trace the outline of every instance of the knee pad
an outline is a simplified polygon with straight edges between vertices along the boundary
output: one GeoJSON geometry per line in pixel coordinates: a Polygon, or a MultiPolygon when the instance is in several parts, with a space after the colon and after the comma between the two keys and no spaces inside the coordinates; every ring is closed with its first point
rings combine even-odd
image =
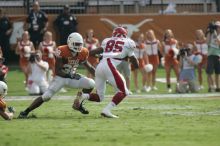
{"type": "Polygon", "coordinates": [[[92,89],[95,87],[95,81],[93,79],[89,79],[88,83],[91,90],[92,89]]]}
{"type": "Polygon", "coordinates": [[[51,98],[55,93],[55,92],[51,90],[47,90],[42,96],[43,101],[46,102],[50,100],[51,98]]]}

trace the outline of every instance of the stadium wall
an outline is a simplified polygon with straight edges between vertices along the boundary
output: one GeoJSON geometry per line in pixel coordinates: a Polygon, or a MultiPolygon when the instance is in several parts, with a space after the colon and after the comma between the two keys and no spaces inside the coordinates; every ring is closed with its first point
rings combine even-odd
{"type": "MultiPolygon", "coordinates": [[[[119,24],[127,26],[129,30],[129,33],[134,40],[141,33],[145,33],[149,29],[153,29],[160,40],[162,39],[163,35],[165,29],[172,29],[177,39],[182,42],[192,42],[195,38],[195,29],[202,29],[205,31],[207,26],[210,21],[215,20],[220,20],[220,14],[214,14],[212,15],[116,15],[101,15],[91,16],[87,15],[83,16],[81,15],[77,17],[79,25],[78,26],[78,30],[81,34],[85,36],[86,31],[91,28],[94,29],[95,35],[100,41],[104,38],[111,35],[113,26],[119,24]],[[152,19],[152,21],[149,20],[152,19]]],[[[10,16],[11,21],[14,23],[14,27],[15,29],[12,36],[11,44],[15,44],[16,40],[20,37],[22,30],[24,29],[20,26],[24,23],[27,16],[10,16]]],[[[56,35],[55,30],[53,26],[53,22],[58,15],[49,15],[49,30],[53,32],[54,36],[53,36],[56,41],[59,37],[56,35]]]]}

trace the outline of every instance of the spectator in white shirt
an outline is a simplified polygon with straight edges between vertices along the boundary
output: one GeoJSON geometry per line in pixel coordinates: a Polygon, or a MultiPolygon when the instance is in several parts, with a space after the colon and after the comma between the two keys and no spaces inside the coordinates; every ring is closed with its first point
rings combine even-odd
{"type": "Polygon", "coordinates": [[[30,95],[41,95],[45,92],[48,87],[48,83],[47,81],[46,74],[49,68],[49,67],[48,63],[42,60],[42,53],[39,51],[37,51],[37,52],[31,55],[29,62],[27,71],[29,75],[28,76],[28,91],[30,95]]]}

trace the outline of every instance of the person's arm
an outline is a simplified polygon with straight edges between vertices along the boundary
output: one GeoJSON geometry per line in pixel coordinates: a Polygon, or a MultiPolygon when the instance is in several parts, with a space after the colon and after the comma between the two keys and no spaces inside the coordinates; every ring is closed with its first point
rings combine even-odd
{"type": "Polygon", "coordinates": [[[8,18],[9,27],[7,31],[6,30],[6,35],[9,36],[11,35],[13,30],[13,26],[11,22],[11,20],[10,22],[8,18]]]}
{"type": "Polygon", "coordinates": [[[20,51],[19,42],[16,47],[15,52],[17,55],[20,55],[20,51]]]}
{"type": "Polygon", "coordinates": [[[90,73],[94,76],[95,76],[95,68],[87,61],[86,60],[83,64],[90,73]]]}
{"type": "Polygon", "coordinates": [[[24,30],[28,30],[29,28],[29,27],[31,20],[31,16],[30,18],[31,13],[30,13],[27,18],[23,26],[24,30]]]}
{"type": "Polygon", "coordinates": [[[55,53],[57,46],[55,41],[53,41],[53,49],[52,53],[55,53]]]}
{"type": "Polygon", "coordinates": [[[134,56],[130,56],[129,59],[132,64],[134,67],[134,69],[138,69],[139,67],[139,62],[135,56],[133,55],[134,56]]]}
{"type": "Polygon", "coordinates": [[[218,33],[216,40],[216,42],[220,47],[220,38],[218,33]]]}
{"type": "Polygon", "coordinates": [[[60,76],[61,77],[67,77],[67,74],[63,72],[63,59],[60,57],[56,57],[55,69],[56,75],[60,76]]]}
{"type": "Polygon", "coordinates": [[[46,32],[49,25],[49,24],[48,20],[45,24],[45,27],[43,29],[44,32],[46,32]]]}
{"type": "Polygon", "coordinates": [[[36,63],[42,70],[47,71],[49,67],[48,63],[46,63],[43,61],[37,61],[36,59],[36,63]]]}
{"type": "Polygon", "coordinates": [[[31,43],[31,53],[34,53],[35,52],[35,48],[32,42],[31,43]]]}
{"type": "Polygon", "coordinates": [[[89,54],[91,56],[97,56],[95,55],[103,53],[103,49],[104,48],[100,47],[95,49],[90,51],[89,54]]]}
{"type": "Polygon", "coordinates": [[[0,115],[6,120],[11,120],[12,119],[14,114],[10,112],[9,113],[4,111],[1,109],[0,110],[0,115]]]}
{"type": "Polygon", "coordinates": [[[44,22],[45,20],[45,25],[43,29],[43,32],[46,32],[49,25],[48,18],[48,16],[44,13],[43,12],[44,22]]]}
{"type": "Polygon", "coordinates": [[[209,45],[211,41],[211,33],[209,32],[207,32],[206,38],[207,36],[206,43],[209,45]]]}
{"type": "Polygon", "coordinates": [[[165,45],[163,41],[160,48],[160,52],[163,58],[164,56],[165,58],[165,45]]]}
{"type": "Polygon", "coordinates": [[[184,58],[189,64],[193,66],[196,65],[191,59],[190,56],[185,56],[184,58]]]}

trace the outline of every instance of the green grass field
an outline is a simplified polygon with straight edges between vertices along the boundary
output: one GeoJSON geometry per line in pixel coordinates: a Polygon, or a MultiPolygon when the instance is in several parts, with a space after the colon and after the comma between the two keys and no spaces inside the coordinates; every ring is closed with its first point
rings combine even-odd
{"type": "MultiPolygon", "coordinates": [[[[99,104],[95,103],[87,102],[86,106],[90,110],[90,114],[85,116],[71,109],[72,100],[53,100],[47,103],[33,113],[39,118],[27,119],[15,119],[11,121],[6,121],[0,120],[0,128],[1,146],[71,146],[69,145],[76,146],[219,146],[220,144],[220,98],[194,98],[152,99],[130,98],[125,99],[112,113],[119,115],[120,119],[109,119],[100,117],[100,112],[105,105],[111,100],[108,97],[105,101],[99,104]]],[[[16,107],[18,112],[23,109],[32,101],[9,101],[8,103],[16,107]]]]}
{"type": "MultiPolygon", "coordinates": [[[[71,108],[73,99],[57,100],[52,100],[30,114],[34,114],[38,118],[22,119],[14,119],[11,121],[5,121],[0,118],[0,146],[220,146],[220,97],[196,97],[196,93],[194,98],[140,98],[128,97],[116,108],[112,112],[120,117],[119,119],[109,119],[101,117],[100,113],[102,109],[111,99],[107,98],[101,103],[97,103],[87,102],[85,106],[90,110],[90,115],[83,115],[71,108]]],[[[12,68],[8,75],[9,95],[8,99],[14,96],[22,96],[27,95],[23,83],[24,77],[18,68],[12,68]]],[[[7,101],[8,105],[15,107],[16,111],[15,117],[17,117],[20,111],[26,108],[31,102],[30,98],[29,100],[11,100],[7,101]]],[[[159,93],[167,93],[165,84],[158,83],[159,92],[152,91],[152,96],[159,93]]],[[[74,97],[77,91],[67,88],[68,93],[58,93],[57,96],[70,95],[74,97]]],[[[158,76],[163,77],[165,72],[160,68],[158,76]]],[[[107,94],[112,94],[114,89],[108,88],[107,94]]],[[[207,88],[200,92],[205,93],[207,88]]],[[[79,71],[85,73],[82,69],[79,71]]]]}

